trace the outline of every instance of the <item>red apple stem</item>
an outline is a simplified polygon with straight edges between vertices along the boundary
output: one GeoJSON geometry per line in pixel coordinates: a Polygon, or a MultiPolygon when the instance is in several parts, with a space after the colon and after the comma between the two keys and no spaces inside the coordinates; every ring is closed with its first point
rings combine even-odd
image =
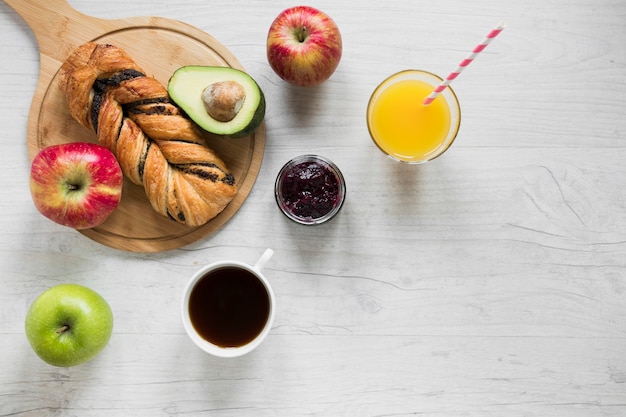
{"type": "Polygon", "coordinates": [[[305,25],[297,32],[298,39],[300,43],[304,42],[308,36],[308,31],[305,25]]]}
{"type": "Polygon", "coordinates": [[[70,326],[68,325],[63,325],[63,326],[56,330],[57,335],[58,334],[61,334],[65,332],[70,329],[70,326]]]}

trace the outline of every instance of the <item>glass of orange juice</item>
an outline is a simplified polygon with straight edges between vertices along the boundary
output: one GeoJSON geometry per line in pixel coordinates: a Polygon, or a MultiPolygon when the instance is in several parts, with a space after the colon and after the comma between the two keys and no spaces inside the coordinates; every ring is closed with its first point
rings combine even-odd
{"type": "Polygon", "coordinates": [[[367,109],[367,123],[370,135],[377,146],[390,157],[399,161],[416,164],[430,161],[444,153],[455,140],[460,126],[461,117],[459,103],[455,93],[449,86],[444,90],[428,105],[423,104],[424,99],[443,81],[439,76],[423,70],[404,70],[390,76],[375,89],[369,101],[367,109]]]}

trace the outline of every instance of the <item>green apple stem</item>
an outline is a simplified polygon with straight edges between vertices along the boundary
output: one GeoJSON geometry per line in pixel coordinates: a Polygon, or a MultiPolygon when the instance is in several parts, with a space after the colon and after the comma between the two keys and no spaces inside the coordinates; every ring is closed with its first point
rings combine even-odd
{"type": "Polygon", "coordinates": [[[61,334],[69,330],[70,328],[70,326],[68,325],[63,325],[63,326],[57,329],[56,332],[57,334],[61,334]]]}

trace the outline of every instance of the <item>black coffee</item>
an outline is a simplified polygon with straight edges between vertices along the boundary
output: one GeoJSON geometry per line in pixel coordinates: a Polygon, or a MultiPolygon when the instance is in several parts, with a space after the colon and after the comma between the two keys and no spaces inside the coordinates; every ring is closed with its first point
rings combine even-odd
{"type": "Polygon", "coordinates": [[[247,270],[235,267],[224,267],[212,271],[203,276],[196,284],[191,292],[189,302],[189,311],[191,323],[200,336],[211,343],[223,347],[237,347],[247,344],[260,334],[269,316],[270,310],[269,294],[263,284],[256,276],[247,270]]]}

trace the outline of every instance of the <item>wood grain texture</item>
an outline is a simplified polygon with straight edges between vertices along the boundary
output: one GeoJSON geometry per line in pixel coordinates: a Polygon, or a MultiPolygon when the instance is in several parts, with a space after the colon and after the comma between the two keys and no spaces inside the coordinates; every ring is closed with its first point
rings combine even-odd
{"type": "MultiPolygon", "coordinates": [[[[22,16],[36,35],[40,54],[40,67],[38,85],[32,101],[28,126],[28,149],[31,160],[43,147],[75,141],[96,141],[95,134],[77,123],[70,114],[66,99],[58,85],[58,70],[63,61],[81,44],[92,41],[113,44],[125,50],[145,72],[166,86],[173,71],[185,65],[203,65],[226,66],[245,70],[231,52],[207,33],[179,21],[157,17],[139,17],[124,19],[99,19],[79,13],[64,0],[33,0],[26,2],[12,0],[7,2],[22,16]]],[[[190,227],[176,223],[153,210],[143,188],[125,179],[122,198],[119,207],[104,223],[94,228],[80,231],[87,237],[117,249],[141,252],[156,252],[174,249],[191,243],[216,231],[230,219],[244,202],[256,180],[262,161],[265,142],[265,127],[263,123],[251,136],[234,140],[206,134],[207,143],[225,162],[236,181],[238,192],[231,203],[220,213],[206,224],[196,227],[190,227]]]]}
{"type": "Polygon", "coordinates": [[[219,232],[178,249],[161,253],[128,253],[103,246],[74,231],[53,224],[35,212],[28,190],[27,119],[38,76],[38,42],[18,15],[1,2],[0,72],[5,79],[0,104],[3,173],[0,190],[0,343],[0,416],[254,416],[615,417],[626,415],[626,260],[626,77],[626,3],[620,0],[436,2],[377,2],[319,1],[314,5],[332,15],[342,31],[345,52],[334,76],[319,88],[301,89],[286,85],[271,70],[265,58],[265,34],[273,18],[290,2],[240,1],[70,1],[73,7],[88,15],[114,19],[153,15],[184,21],[211,34],[231,51],[257,80],[267,96],[267,145],[258,178],[244,205],[219,232]],[[454,84],[464,114],[458,140],[448,153],[431,164],[409,167],[384,158],[370,141],[365,123],[365,105],[375,85],[394,71],[418,66],[444,75],[501,19],[508,27],[454,84]],[[245,357],[226,361],[205,356],[186,337],[179,318],[180,296],[188,279],[202,264],[226,258],[254,263],[268,246],[275,251],[265,270],[277,297],[275,326],[260,349],[245,357]],[[96,289],[110,302],[116,318],[112,342],[94,361],[69,370],[44,365],[31,351],[23,334],[23,320],[30,302],[43,290],[60,282],[77,282],[96,289]],[[302,153],[319,153],[335,161],[347,179],[348,195],[341,213],[328,224],[302,228],[282,216],[273,199],[275,175],[288,159],[302,153]]]}

